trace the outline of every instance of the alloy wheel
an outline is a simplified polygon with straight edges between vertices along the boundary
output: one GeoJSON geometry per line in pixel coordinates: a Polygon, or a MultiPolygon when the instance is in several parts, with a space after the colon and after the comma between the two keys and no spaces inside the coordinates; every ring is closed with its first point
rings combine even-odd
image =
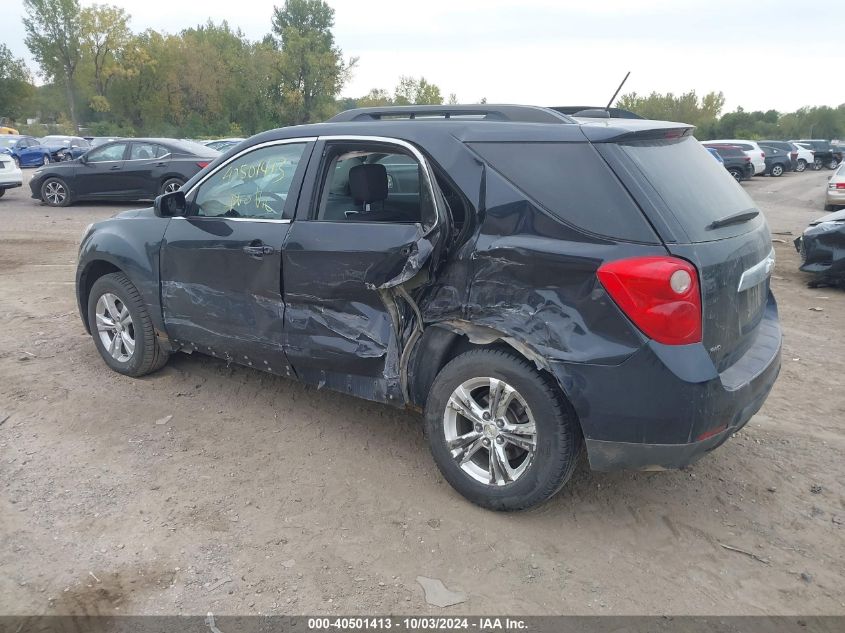
{"type": "Polygon", "coordinates": [[[119,362],[128,362],[133,356],[135,349],[135,338],[134,325],[127,306],[123,303],[119,297],[111,293],[105,293],[98,300],[95,311],[97,328],[101,343],[111,356],[119,362]]]}
{"type": "Polygon", "coordinates": [[[51,181],[45,186],[44,195],[48,203],[54,206],[59,206],[64,202],[67,196],[67,191],[65,187],[61,182],[55,181],[51,181]]]}
{"type": "Polygon", "coordinates": [[[777,177],[782,175],[783,173],[783,167],[778,164],[773,166],[771,171],[771,175],[777,177]]]}
{"type": "Polygon", "coordinates": [[[478,377],[466,381],[455,389],[449,399],[443,417],[443,430],[447,446],[452,456],[464,473],[480,483],[493,486],[504,486],[517,480],[528,470],[535,456],[537,444],[537,436],[535,420],[526,402],[516,389],[504,381],[490,377],[478,377]]]}
{"type": "Polygon", "coordinates": [[[169,182],[164,188],[164,192],[165,194],[174,192],[180,189],[181,186],[182,185],[176,182],[169,182]]]}

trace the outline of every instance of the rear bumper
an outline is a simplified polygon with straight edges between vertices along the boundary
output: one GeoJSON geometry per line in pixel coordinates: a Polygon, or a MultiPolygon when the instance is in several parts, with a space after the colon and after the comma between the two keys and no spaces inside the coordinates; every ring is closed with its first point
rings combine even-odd
{"type": "Polygon", "coordinates": [[[781,333],[775,300],[771,297],[764,318],[760,324],[754,344],[735,364],[719,375],[703,345],[665,346],[651,342],[624,363],[615,367],[583,366],[562,363],[553,366],[553,371],[570,398],[580,420],[592,469],[602,471],[625,469],[653,470],[685,467],[720,445],[748,422],[764,403],[780,371],[781,333]]]}

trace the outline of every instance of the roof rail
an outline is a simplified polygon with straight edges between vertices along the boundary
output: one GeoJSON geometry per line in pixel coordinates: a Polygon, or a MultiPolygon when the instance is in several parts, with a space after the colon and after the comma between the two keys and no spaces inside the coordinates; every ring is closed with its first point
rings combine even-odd
{"type": "Polygon", "coordinates": [[[459,119],[474,118],[484,120],[536,123],[570,124],[577,123],[567,115],[550,109],[536,106],[475,104],[477,105],[418,105],[357,108],[342,112],[329,119],[328,122],[338,122],[428,119],[459,119]]]}

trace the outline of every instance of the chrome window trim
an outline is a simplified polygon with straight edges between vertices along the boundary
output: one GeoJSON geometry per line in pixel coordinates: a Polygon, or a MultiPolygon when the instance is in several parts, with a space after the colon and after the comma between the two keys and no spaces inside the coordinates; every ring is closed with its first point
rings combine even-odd
{"type": "MultiPolygon", "coordinates": [[[[253,151],[277,145],[281,145],[297,143],[301,143],[305,144],[316,141],[318,137],[297,137],[288,139],[280,139],[266,142],[251,146],[242,150],[225,161],[216,166],[213,170],[206,174],[187,191],[185,193],[186,198],[192,196],[197,188],[231,162],[253,151]]],[[[213,216],[191,216],[194,217],[215,217],[213,216]]]]}
{"type": "MultiPolygon", "coordinates": [[[[435,222],[424,231],[423,236],[428,235],[440,225],[442,220],[442,212],[433,184],[435,180],[430,164],[417,147],[407,141],[398,138],[366,135],[320,135],[319,140],[328,142],[337,141],[357,141],[382,143],[398,146],[408,150],[423,168],[423,174],[435,211],[435,222]]],[[[322,181],[317,185],[322,186],[322,181]]]]}
{"type": "Polygon", "coordinates": [[[171,218],[171,220],[193,220],[212,221],[210,220],[218,221],[222,220],[236,222],[274,223],[283,224],[287,224],[291,223],[291,219],[272,219],[250,218],[236,218],[224,216],[176,216],[171,218]]]}

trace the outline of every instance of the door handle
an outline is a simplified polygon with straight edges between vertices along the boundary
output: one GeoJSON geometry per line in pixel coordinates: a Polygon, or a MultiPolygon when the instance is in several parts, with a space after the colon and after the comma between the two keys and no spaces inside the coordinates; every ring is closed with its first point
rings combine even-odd
{"type": "Polygon", "coordinates": [[[115,165],[109,168],[113,171],[121,169],[121,166],[119,165],[115,165]]]}
{"type": "Polygon", "coordinates": [[[260,244],[253,244],[243,247],[243,251],[253,258],[260,259],[267,255],[272,255],[276,250],[271,246],[264,245],[259,243],[260,244]]]}
{"type": "Polygon", "coordinates": [[[162,167],[167,165],[167,163],[165,162],[160,162],[156,163],[157,168],[158,167],[162,167]]]}

